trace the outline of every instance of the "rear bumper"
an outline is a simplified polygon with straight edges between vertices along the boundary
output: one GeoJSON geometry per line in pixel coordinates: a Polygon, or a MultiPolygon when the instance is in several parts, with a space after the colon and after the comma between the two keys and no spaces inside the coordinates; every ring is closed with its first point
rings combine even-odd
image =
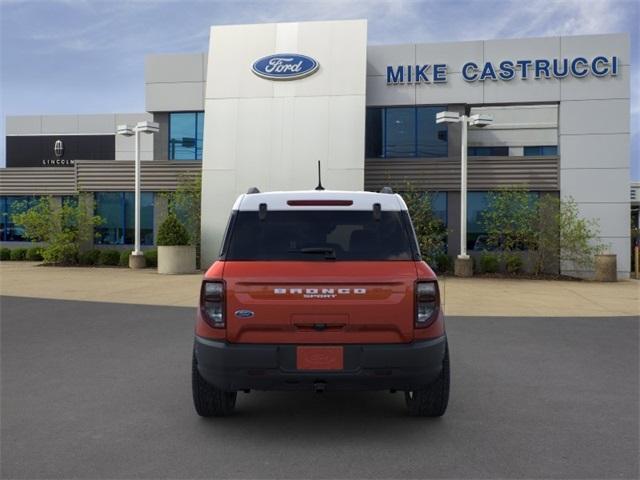
{"type": "Polygon", "coordinates": [[[446,335],[435,339],[404,344],[392,344],[344,345],[344,369],[339,371],[302,371],[296,369],[296,345],[250,344],[233,344],[196,337],[195,344],[195,354],[199,372],[205,380],[220,389],[230,391],[253,389],[258,390],[313,390],[318,383],[327,390],[411,390],[428,384],[435,380],[441,371],[446,345],[446,335]]]}

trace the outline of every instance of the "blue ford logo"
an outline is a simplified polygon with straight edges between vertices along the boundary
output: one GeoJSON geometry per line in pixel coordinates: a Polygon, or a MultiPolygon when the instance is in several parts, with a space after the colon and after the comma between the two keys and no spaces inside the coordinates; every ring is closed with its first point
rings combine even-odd
{"type": "Polygon", "coordinates": [[[254,316],[254,312],[250,310],[236,310],[235,312],[235,316],[241,318],[249,318],[254,316]]]}
{"type": "Polygon", "coordinates": [[[312,58],[304,55],[296,54],[276,54],[263,57],[254,62],[252,66],[252,71],[258,76],[266,79],[279,80],[292,80],[302,78],[310,75],[314,73],[318,70],[319,66],[318,62],[312,58]]]}

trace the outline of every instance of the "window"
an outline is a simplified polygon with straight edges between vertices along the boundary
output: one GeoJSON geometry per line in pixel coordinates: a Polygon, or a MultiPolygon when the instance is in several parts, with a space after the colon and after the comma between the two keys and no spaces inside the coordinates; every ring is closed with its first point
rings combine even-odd
{"type": "Polygon", "coordinates": [[[483,147],[476,147],[468,147],[468,156],[509,156],[509,147],[505,146],[483,147]]]}
{"type": "Polygon", "coordinates": [[[447,128],[446,124],[435,124],[436,113],[443,111],[445,107],[421,107],[376,107],[367,109],[366,120],[366,139],[365,152],[367,158],[379,158],[446,157],[448,153],[448,147],[447,128]]]}
{"type": "Polygon", "coordinates": [[[0,198],[0,240],[8,242],[15,241],[30,241],[24,235],[24,229],[20,226],[14,224],[12,220],[12,215],[23,212],[27,210],[38,202],[38,198],[33,196],[4,196],[0,198]]]}
{"type": "MultiPolygon", "coordinates": [[[[99,235],[95,242],[99,244],[112,245],[133,244],[135,235],[134,230],[135,223],[134,202],[134,192],[100,192],[95,194],[95,214],[100,216],[104,221],[100,226],[96,227],[96,231],[99,235]]],[[[153,238],[154,194],[150,192],[141,192],[141,245],[153,245],[153,238]]]]}
{"type": "Polygon", "coordinates": [[[487,250],[486,233],[482,224],[482,213],[488,209],[488,192],[467,192],[467,250],[476,250],[480,251],[487,250]]]}
{"type": "Polygon", "coordinates": [[[557,146],[525,146],[523,150],[524,150],[524,156],[558,156],[558,151],[557,146]]]}
{"type": "Polygon", "coordinates": [[[204,112],[175,112],[169,114],[169,160],[202,160],[202,144],[203,134],[204,112]]]}
{"type": "Polygon", "coordinates": [[[446,124],[436,124],[436,114],[444,110],[444,107],[417,107],[417,129],[418,133],[417,144],[417,157],[448,157],[448,132],[446,124]]]}
{"type": "Polygon", "coordinates": [[[383,143],[384,135],[384,109],[380,108],[368,108],[366,111],[366,122],[365,135],[366,139],[365,146],[365,154],[367,158],[384,158],[384,147],[383,143]]]}
{"type": "Polygon", "coordinates": [[[392,108],[386,109],[385,128],[386,133],[385,144],[385,157],[412,157],[416,155],[416,135],[415,108],[392,108]]]}
{"type": "Polygon", "coordinates": [[[412,260],[417,249],[409,230],[409,219],[406,212],[381,211],[379,220],[374,219],[373,210],[361,211],[268,211],[264,220],[260,219],[257,211],[246,211],[234,212],[235,220],[230,222],[231,231],[224,235],[228,244],[224,248],[227,260],[310,260],[314,261],[339,260],[412,260]]]}
{"type": "Polygon", "coordinates": [[[432,192],[431,195],[431,204],[434,214],[443,222],[444,226],[447,226],[447,192],[432,192]]]}

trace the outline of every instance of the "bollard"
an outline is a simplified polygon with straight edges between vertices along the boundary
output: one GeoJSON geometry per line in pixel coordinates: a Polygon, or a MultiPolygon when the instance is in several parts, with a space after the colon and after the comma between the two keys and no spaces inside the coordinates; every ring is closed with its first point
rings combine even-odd
{"type": "Polygon", "coordinates": [[[602,282],[613,282],[617,281],[617,259],[615,254],[601,254],[595,256],[595,280],[602,282]]]}

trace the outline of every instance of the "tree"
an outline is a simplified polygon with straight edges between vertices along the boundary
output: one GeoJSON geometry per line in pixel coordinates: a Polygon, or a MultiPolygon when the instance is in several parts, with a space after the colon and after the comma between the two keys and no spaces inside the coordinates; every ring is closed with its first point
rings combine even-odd
{"type": "Polygon", "coordinates": [[[412,185],[408,183],[407,189],[402,195],[409,210],[422,256],[430,265],[435,265],[437,258],[445,253],[447,230],[442,220],[435,215],[432,206],[432,201],[433,193],[416,191],[412,185]]]}
{"type": "Polygon", "coordinates": [[[12,216],[12,221],[24,228],[26,238],[32,241],[46,242],[41,251],[44,262],[54,264],[77,264],[80,247],[80,243],[91,238],[93,227],[102,224],[101,217],[88,213],[87,206],[82,196],[78,202],[66,200],[59,206],[53,206],[51,197],[41,197],[33,206],[27,207],[20,202],[15,205],[12,216]]]}
{"type": "Polygon", "coordinates": [[[605,250],[605,245],[598,240],[599,232],[599,225],[597,220],[580,218],[578,207],[574,200],[570,196],[569,198],[560,201],[560,205],[557,213],[560,233],[559,252],[559,258],[560,262],[567,263],[578,269],[592,269],[594,265],[595,256],[605,250]]]}
{"type": "Polygon", "coordinates": [[[521,250],[529,248],[534,238],[533,231],[534,221],[536,214],[535,201],[526,190],[520,187],[514,187],[488,192],[488,209],[481,213],[480,222],[487,234],[487,244],[497,250],[503,250],[509,252],[516,250],[521,250]]]}
{"type": "Polygon", "coordinates": [[[201,192],[202,186],[200,174],[191,174],[189,175],[182,175],[178,180],[176,191],[167,194],[169,210],[169,213],[175,215],[185,227],[189,236],[189,244],[198,246],[200,243],[201,209],[201,192]]]}
{"type": "Polygon", "coordinates": [[[562,262],[576,270],[588,270],[593,268],[595,256],[605,248],[598,240],[599,231],[597,220],[581,218],[577,205],[572,198],[561,199],[552,194],[543,194],[538,198],[533,197],[530,193],[519,187],[511,187],[488,193],[488,209],[481,215],[481,222],[487,233],[487,244],[508,253],[514,250],[528,250],[532,257],[534,273],[538,274],[552,270],[557,272],[562,262]]]}

